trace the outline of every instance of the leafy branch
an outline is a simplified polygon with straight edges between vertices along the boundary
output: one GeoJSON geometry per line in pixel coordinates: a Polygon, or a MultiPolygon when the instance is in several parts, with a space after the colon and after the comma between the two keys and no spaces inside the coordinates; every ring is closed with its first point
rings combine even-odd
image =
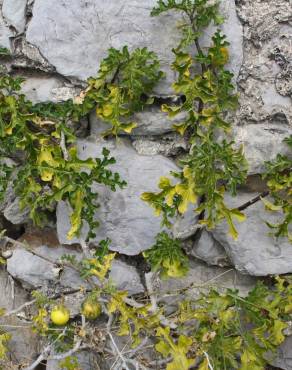
{"type": "MultiPolygon", "coordinates": [[[[287,156],[278,154],[275,160],[273,161],[266,162],[266,171],[262,178],[266,179],[273,202],[263,199],[266,209],[273,212],[282,212],[283,218],[276,224],[266,223],[273,230],[276,237],[288,237],[288,238],[292,244],[292,231],[290,230],[292,221],[292,160],[287,156]]],[[[285,139],[285,143],[292,149],[292,135],[289,138],[285,139]]]]}
{"type": "Polygon", "coordinates": [[[230,123],[225,119],[228,111],[236,108],[238,97],[233,93],[232,74],[223,68],[229,59],[226,37],[218,30],[212,38],[212,44],[207,51],[203,52],[199,42],[199,38],[203,29],[213,22],[217,25],[222,22],[222,18],[219,14],[217,1],[212,5],[206,0],[185,0],[179,1],[158,1],[158,6],[153,10],[152,15],[158,15],[165,11],[180,10],[188,21],[182,27],[182,40],[178,47],[174,50],[175,60],[172,66],[179,78],[173,85],[175,93],[184,97],[184,102],[179,106],[162,105],[162,111],[167,112],[170,118],[175,117],[178,113],[184,112],[188,115],[186,120],[174,126],[177,131],[188,138],[191,144],[190,152],[180,163],[183,168],[181,172],[171,173],[173,180],[166,178],[162,178],[159,183],[160,193],[144,193],[141,198],[154,207],[156,214],[163,214],[162,224],[170,226],[169,218],[185,213],[190,205],[195,206],[195,211],[200,214],[200,223],[212,228],[224,219],[229,223],[229,233],[237,239],[237,232],[233,222],[234,218],[242,222],[246,217],[237,209],[231,209],[225,204],[224,197],[226,190],[235,195],[237,186],[245,182],[247,171],[247,165],[241,149],[236,149],[233,142],[229,140],[227,135],[230,130],[230,123]],[[195,57],[188,51],[190,45],[194,45],[197,50],[195,57]],[[196,72],[197,65],[201,66],[201,74],[196,72]]]}

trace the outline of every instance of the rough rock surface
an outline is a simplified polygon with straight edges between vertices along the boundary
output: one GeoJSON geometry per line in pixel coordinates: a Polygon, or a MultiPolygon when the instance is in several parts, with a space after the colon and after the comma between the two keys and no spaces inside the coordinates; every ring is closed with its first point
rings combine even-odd
{"type": "Polygon", "coordinates": [[[215,265],[223,267],[224,266],[229,266],[230,262],[225,250],[223,246],[215,240],[209,232],[203,230],[199,238],[195,241],[193,246],[190,252],[191,255],[205,262],[209,265],[215,265]]]}
{"type": "MultiPolygon", "coordinates": [[[[187,116],[184,114],[178,114],[174,119],[170,120],[167,114],[161,111],[159,107],[155,106],[151,106],[148,108],[146,108],[141,112],[134,114],[132,119],[138,126],[132,131],[131,136],[150,136],[161,135],[166,134],[173,131],[172,126],[177,123],[184,119],[187,116]]],[[[95,111],[91,113],[90,118],[91,134],[96,135],[100,134],[108,129],[108,125],[104,123],[96,117],[95,111]]]]}
{"type": "Polygon", "coordinates": [[[284,370],[292,370],[292,336],[288,336],[285,341],[279,348],[277,352],[277,357],[273,362],[273,366],[277,367],[284,370]]]}
{"type": "MultiPolygon", "coordinates": [[[[159,288],[159,296],[161,296],[161,300],[164,300],[164,294],[173,292],[190,287],[186,292],[186,296],[197,298],[200,294],[200,292],[207,288],[212,286],[221,289],[227,288],[238,289],[242,296],[246,296],[251,289],[255,286],[257,279],[254,277],[243,275],[234,269],[209,266],[199,261],[191,260],[190,265],[190,269],[186,277],[178,279],[161,280],[158,284],[159,288]]],[[[170,303],[172,299],[172,296],[170,296],[170,303]]],[[[176,296],[174,292],[173,297],[176,296]]]]}
{"type": "MultiPolygon", "coordinates": [[[[35,0],[33,11],[33,17],[28,27],[27,34],[27,40],[39,48],[41,52],[50,63],[56,67],[57,71],[65,76],[77,78],[83,80],[96,74],[100,60],[105,57],[109,47],[120,48],[126,44],[132,49],[136,47],[147,47],[157,53],[161,61],[162,69],[166,71],[166,79],[160,85],[157,90],[161,94],[172,94],[170,84],[175,78],[169,66],[173,58],[171,50],[177,45],[179,36],[176,27],[176,16],[168,14],[153,18],[149,16],[152,8],[156,4],[156,0],[145,0],[142,5],[140,1],[134,0],[122,0],[108,1],[106,8],[102,0],[91,0],[84,2],[77,0],[71,1],[67,0],[61,1],[53,0],[48,3],[46,0],[35,0]]],[[[236,74],[239,70],[242,58],[241,27],[237,17],[233,0],[226,0],[223,5],[226,16],[226,22],[223,27],[231,42],[231,52],[233,63],[232,68],[236,74]]]]}
{"type": "MultiPolygon", "coordinates": [[[[158,181],[161,176],[166,176],[171,170],[175,171],[177,168],[173,162],[166,158],[159,155],[155,156],[139,156],[127,141],[120,140],[116,143],[112,142],[92,141],[79,141],[79,154],[82,159],[99,156],[104,146],[110,149],[112,155],[117,159],[117,163],[110,168],[115,171],[119,172],[121,176],[127,183],[127,187],[122,190],[118,190],[114,193],[100,186],[94,188],[99,192],[99,202],[101,206],[99,209],[96,217],[101,222],[97,232],[96,242],[107,237],[112,240],[111,249],[127,255],[135,255],[152,246],[155,239],[155,235],[160,231],[160,219],[154,216],[153,209],[140,199],[141,194],[146,191],[156,191],[158,181]]],[[[69,225],[68,208],[64,202],[60,202],[57,208],[57,226],[59,241],[63,244],[72,244],[79,241],[76,237],[70,241],[66,239],[66,235],[69,230],[69,225]]]]}
{"type": "MultiPolygon", "coordinates": [[[[81,369],[84,370],[91,370],[95,369],[100,370],[104,370],[109,369],[106,365],[105,363],[101,363],[101,361],[98,356],[98,355],[91,352],[83,351],[83,352],[77,354],[78,363],[81,369]]],[[[46,365],[46,370],[60,370],[60,362],[55,360],[49,360],[46,365]]]]}
{"type": "MultiPolygon", "coordinates": [[[[16,367],[23,361],[30,361],[35,358],[39,350],[38,346],[39,342],[36,337],[31,331],[31,325],[17,317],[11,316],[4,318],[0,317],[0,324],[10,325],[8,330],[12,335],[12,339],[10,343],[11,353],[7,354],[9,359],[16,367]]],[[[0,267],[0,307],[5,309],[8,312],[18,307],[30,299],[26,291],[19,286],[6,272],[3,267],[0,267]]]]}
{"type": "Polygon", "coordinates": [[[1,10],[1,2],[0,4],[0,47],[4,47],[8,49],[9,51],[11,48],[10,39],[9,39],[13,34],[9,28],[6,24],[3,18],[1,10]]]}
{"type": "MultiPolygon", "coordinates": [[[[239,235],[236,241],[228,234],[228,227],[225,222],[217,226],[211,233],[215,239],[224,247],[232,263],[238,271],[247,274],[258,276],[264,276],[270,274],[283,274],[292,272],[292,252],[291,245],[287,238],[282,238],[276,239],[268,235],[271,231],[265,223],[265,221],[272,223],[276,223],[280,216],[279,214],[265,211],[263,203],[260,201],[244,210],[247,217],[245,222],[239,223],[235,222],[239,235]]],[[[240,193],[234,198],[227,196],[225,201],[229,206],[234,207],[240,206],[257,195],[256,193],[240,193]]]]}
{"type": "Polygon", "coordinates": [[[238,80],[238,83],[241,100],[241,106],[238,112],[238,120],[240,124],[247,123],[271,122],[280,126],[282,123],[291,124],[292,120],[291,89],[291,69],[292,57],[291,40],[292,36],[291,17],[291,3],[289,0],[261,1],[248,0],[244,1],[238,1],[238,14],[243,24],[244,30],[244,60],[238,80]]]}
{"type": "Polygon", "coordinates": [[[244,153],[249,165],[248,174],[259,174],[265,172],[265,167],[264,162],[274,160],[278,154],[289,155],[291,156],[291,151],[288,145],[284,144],[283,140],[291,135],[292,135],[292,126],[285,124],[274,124],[268,123],[260,124],[256,123],[237,127],[235,128],[234,139],[237,145],[243,145],[244,153]]]}
{"type": "Polygon", "coordinates": [[[20,209],[19,203],[19,199],[17,196],[11,203],[7,205],[8,206],[4,209],[3,213],[6,219],[14,224],[20,224],[28,222],[29,218],[29,210],[28,208],[20,209]]]}
{"type": "MultiPolygon", "coordinates": [[[[12,257],[7,260],[7,270],[11,276],[22,283],[28,289],[44,288],[50,289],[54,286],[60,286],[63,288],[74,288],[82,286],[87,287],[87,283],[81,279],[78,273],[74,270],[68,267],[61,270],[57,263],[63,255],[74,255],[79,261],[83,255],[75,249],[58,246],[59,247],[49,247],[44,245],[36,248],[31,251],[20,248],[14,250],[12,257]]],[[[144,291],[139,275],[135,268],[121,261],[116,260],[113,263],[109,277],[117,287],[124,290],[128,290],[130,294],[136,294],[144,291]]]]}
{"type": "Polygon", "coordinates": [[[74,88],[68,84],[64,83],[62,79],[52,76],[41,76],[43,75],[35,76],[28,76],[24,75],[25,81],[22,86],[22,91],[30,101],[34,103],[45,102],[53,102],[55,103],[71,99],[78,94],[78,89],[74,88]]]}
{"type": "Polygon", "coordinates": [[[3,3],[2,8],[2,12],[3,16],[8,24],[14,27],[14,29],[18,32],[16,33],[21,33],[24,31],[26,22],[26,10],[27,0],[4,0],[3,3]]]}
{"type": "Polygon", "coordinates": [[[158,138],[156,137],[144,137],[134,138],[132,144],[138,154],[143,155],[154,155],[159,154],[164,155],[169,157],[176,156],[182,153],[186,152],[189,147],[189,145],[184,138],[177,134],[168,134],[158,138]]]}

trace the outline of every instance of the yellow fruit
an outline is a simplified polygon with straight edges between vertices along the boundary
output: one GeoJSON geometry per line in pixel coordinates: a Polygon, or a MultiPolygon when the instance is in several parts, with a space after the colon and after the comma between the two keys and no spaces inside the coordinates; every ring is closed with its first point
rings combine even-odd
{"type": "Polygon", "coordinates": [[[83,302],[81,312],[87,319],[92,320],[96,319],[101,314],[102,310],[102,308],[100,304],[96,299],[89,297],[83,302]]]}
{"type": "Polygon", "coordinates": [[[51,318],[52,322],[56,325],[61,326],[65,325],[69,320],[70,316],[70,311],[63,305],[58,305],[54,307],[51,312],[51,318]]]}

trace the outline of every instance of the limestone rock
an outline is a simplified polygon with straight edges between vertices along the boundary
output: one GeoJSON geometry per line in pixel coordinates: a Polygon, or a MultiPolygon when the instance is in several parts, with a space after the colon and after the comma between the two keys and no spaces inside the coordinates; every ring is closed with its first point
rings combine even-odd
{"type": "Polygon", "coordinates": [[[68,86],[60,79],[55,77],[50,77],[42,76],[35,75],[37,76],[24,76],[26,79],[22,86],[22,92],[26,95],[27,99],[35,103],[44,102],[48,102],[50,101],[55,103],[68,100],[73,98],[77,94],[77,90],[75,88],[68,86]]]}
{"type": "MultiPolygon", "coordinates": [[[[73,77],[84,80],[91,76],[96,74],[100,61],[105,57],[110,47],[120,48],[126,44],[132,49],[138,47],[147,47],[157,53],[161,62],[162,69],[166,72],[166,78],[156,89],[156,93],[170,95],[172,91],[170,85],[174,78],[173,71],[169,68],[174,56],[171,51],[178,43],[179,33],[176,28],[176,20],[181,18],[171,13],[164,14],[158,17],[150,17],[150,13],[156,2],[155,0],[145,0],[142,7],[140,0],[109,0],[105,6],[103,0],[89,0],[85,2],[78,0],[71,1],[67,0],[62,1],[54,0],[48,2],[44,0],[35,0],[32,19],[28,26],[27,35],[27,40],[39,48],[41,52],[50,63],[55,66],[58,72],[68,77],[73,77]]],[[[234,0],[225,0],[223,6],[227,13],[226,22],[223,29],[232,43],[231,50],[231,70],[238,73],[242,57],[242,33],[241,26],[236,16],[234,0]]]]}
{"type": "Polygon", "coordinates": [[[263,173],[265,169],[264,161],[270,161],[276,158],[277,154],[289,155],[290,153],[289,147],[283,143],[283,140],[292,134],[292,127],[287,125],[267,124],[250,124],[234,128],[235,134],[234,139],[237,145],[243,145],[244,153],[249,165],[249,169],[248,171],[250,175],[255,174],[263,173]]]}
{"type": "Polygon", "coordinates": [[[18,225],[16,224],[20,224],[28,222],[29,218],[29,209],[25,207],[22,211],[20,208],[19,203],[19,197],[16,197],[13,201],[13,202],[8,205],[4,210],[3,213],[6,219],[12,223],[18,225]]]}
{"type": "Polygon", "coordinates": [[[187,211],[176,219],[173,225],[172,232],[173,230],[173,236],[176,238],[184,240],[191,236],[197,231],[198,225],[198,214],[194,211],[195,207],[193,205],[189,205],[187,211]]]}
{"type": "Polygon", "coordinates": [[[51,263],[46,260],[34,255],[30,252],[26,250],[22,249],[17,249],[13,251],[13,256],[7,260],[7,271],[17,280],[21,281],[22,285],[28,288],[37,288],[44,287],[53,282],[58,278],[60,270],[57,266],[51,263]]]}
{"type": "MultiPolygon", "coordinates": [[[[187,116],[183,113],[178,114],[174,119],[170,120],[167,114],[161,111],[160,107],[148,107],[141,112],[135,113],[133,116],[132,121],[136,123],[137,127],[131,131],[131,136],[143,136],[150,135],[148,136],[163,135],[173,131],[172,125],[181,122],[187,116]]],[[[110,127],[108,125],[97,118],[94,110],[90,116],[91,135],[97,135],[105,131],[110,127]]]]}
{"type": "MultiPolygon", "coordinates": [[[[59,246],[57,247],[50,247],[44,245],[33,248],[37,255],[34,255],[31,251],[20,248],[14,250],[12,257],[7,260],[7,270],[11,276],[21,282],[23,286],[29,289],[33,288],[48,287],[52,288],[58,284],[63,288],[70,288],[75,289],[81,287],[90,288],[86,281],[81,278],[78,272],[66,266],[62,271],[56,262],[60,262],[62,256],[67,255],[75,256],[77,260],[82,260],[82,253],[77,249],[59,246]]],[[[114,260],[112,266],[109,276],[118,289],[126,290],[131,294],[135,294],[145,292],[137,271],[134,267],[130,266],[123,262],[118,260],[114,260]]]]}
{"type": "Polygon", "coordinates": [[[5,23],[1,13],[1,8],[0,10],[0,47],[3,47],[9,49],[7,50],[11,50],[10,37],[14,36],[13,35],[12,31],[9,28],[5,23]]]}
{"type": "MultiPolygon", "coordinates": [[[[111,151],[111,155],[116,158],[117,163],[111,166],[112,170],[120,173],[122,179],[127,180],[127,187],[122,190],[118,190],[113,192],[100,186],[94,186],[94,188],[99,194],[98,200],[100,205],[96,216],[100,223],[97,232],[96,242],[107,237],[112,240],[111,249],[127,255],[135,255],[152,246],[155,240],[155,236],[160,230],[160,218],[154,216],[153,209],[139,198],[144,191],[157,191],[159,178],[168,175],[169,171],[173,171],[177,170],[176,165],[170,160],[159,155],[155,156],[139,156],[127,141],[119,140],[119,142],[92,142],[84,140],[80,140],[78,144],[79,148],[79,155],[81,159],[100,156],[103,147],[107,147],[111,151]]],[[[66,237],[70,227],[68,213],[68,208],[65,202],[60,202],[57,208],[57,228],[59,241],[63,244],[67,244],[78,243],[79,238],[74,238],[69,241],[66,237]]],[[[86,224],[83,231],[83,237],[87,230],[86,224]]]]}
{"type": "Polygon", "coordinates": [[[272,363],[273,365],[274,366],[283,370],[292,370],[292,336],[288,336],[285,340],[279,347],[277,351],[277,355],[276,359],[274,359],[272,363]]]}
{"type": "Polygon", "coordinates": [[[117,260],[115,260],[112,265],[111,271],[109,276],[112,281],[116,283],[119,289],[128,291],[130,295],[136,294],[144,292],[144,288],[141,282],[140,277],[135,267],[129,265],[124,262],[117,260]]]}
{"type": "MultiPolygon", "coordinates": [[[[190,269],[185,278],[162,280],[158,282],[159,298],[164,301],[164,294],[176,292],[189,286],[191,288],[184,293],[187,297],[198,298],[200,293],[211,287],[214,287],[223,290],[227,288],[234,289],[238,289],[241,296],[246,296],[251,289],[255,286],[257,279],[249,276],[243,275],[234,269],[222,268],[221,267],[209,266],[197,260],[190,260],[190,269]]],[[[173,294],[168,301],[170,304],[175,296],[175,294],[173,294]]]]}
{"type": "Polygon", "coordinates": [[[18,33],[22,33],[24,31],[26,22],[26,8],[27,0],[14,0],[12,1],[8,0],[4,0],[3,3],[2,8],[2,12],[5,19],[7,23],[15,28],[18,33]]]}
{"type": "Polygon", "coordinates": [[[190,254],[195,257],[205,262],[209,265],[215,265],[223,267],[225,266],[229,266],[230,264],[228,257],[225,250],[223,246],[218,243],[211,235],[208,231],[203,230],[200,237],[194,244],[190,254]]]}
{"type": "MultiPolygon", "coordinates": [[[[97,73],[99,62],[107,55],[107,50],[111,47],[120,48],[127,44],[132,49],[146,46],[156,52],[162,60],[162,65],[168,73],[168,81],[173,79],[173,75],[168,66],[172,58],[171,49],[176,45],[178,38],[175,23],[172,16],[166,15],[159,18],[150,18],[150,11],[155,4],[155,0],[146,0],[142,6],[139,0],[122,0],[108,1],[106,5],[100,0],[91,0],[84,2],[77,0],[71,1],[67,0],[63,1],[54,0],[49,3],[45,0],[36,0],[33,9],[33,17],[28,27],[27,40],[38,47],[42,53],[57,70],[61,74],[83,80],[97,73]],[[160,49],[163,44],[163,50],[160,49]]],[[[169,91],[169,87],[161,87],[164,92],[169,91]]]]}
{"type": "MultiPolygon", "coordinates": [[[[39,351],[39,341],[34,333],[32,333],[30,324],[15,316],[10,316],[4,318],[0,317],[0,324],[11,325],[11,328],[4,328],[12,334],[12,338],[9,344],[11,351],[8,355],[8,359],[17,367],[22,363],[26,363],[35,359],[39,351]]],[[[30,298],[26,291],[19,286],[8,274],[7,272],[0,268],[0,307],[5,309],[8,312],[16,308],[30,300],[30,298]]]]}
{"type": "Polygon", "coordinates": [[[291,68],[292,58],[291,39],[292,35],[291,18],[291,3],[285,0],[269,1],[256,1],[249,0],[245,1],[238,1],[237,7],[238,13],[243,24],[244,32],[244,60],[238,80],[238,84],[240,95],[240,108],[237,113],[238,121],[241,125],[248,123],[272,123],[276,125],[283,123],[291,125],[292,121],[291,91],[291,68]]]}
{"type": "MultiPolygon", "coordinates": [[[[239,235],[237,241],[228,235],[228,228],[225,221],[213,230],[210,231],[213,236],[225,249],[229,257],[232,264],[239,271],[246,274],[258,276],[265,276],[271,274],[283,274],[292,272],[292,252],[291,245],[287,238],[282,238],[276,239],[268,234],[272,232],[264,222],[276,223],[280,216],[279,214],[265,211],[263,203],[259,201],[245,210],[247,220],[241,223],[235,222],[239,235]]],[[[257,194],[253,193],[240,193],[234,198],[226,195],[226,203],[232,207],[237,207],[254,198],[257,194]]]]}
{"type": "Polygon", "coordinates": [[[182,152],[186,152],[189,147],[187,140],[183,137],[177,134],[168,134],[158,138],[152,137],[143,137],[135,138],[132,143],[133,146],[139,155],[155,155],[160,154],[166,156],[176,156],[182,153],[182,152]]]}
{"type": "MultiPolygon", "coordinates": [[[[82,352],[77,353],[78,364],[82,370],[94,370],[92,369],[101,370],[107,370],[110,368],[99,358],[98,354],[91,352],[86,351],[82,351],[82,352]]],[[[48,360],[46,366],[46,370],[60,370],[60,361],[54,360],[48,360]]]]}

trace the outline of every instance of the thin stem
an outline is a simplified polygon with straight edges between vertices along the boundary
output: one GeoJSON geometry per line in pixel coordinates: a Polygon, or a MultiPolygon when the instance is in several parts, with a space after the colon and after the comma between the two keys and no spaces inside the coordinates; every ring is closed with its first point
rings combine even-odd
{"type": "Polygon", "coordinates": [[[265,191],[260,194],[237,208],[240,211],[244,210],[250,206],[256,203],[262,199],[263,198],[267,197],[270,193],[269,191],[265,191]]]}

